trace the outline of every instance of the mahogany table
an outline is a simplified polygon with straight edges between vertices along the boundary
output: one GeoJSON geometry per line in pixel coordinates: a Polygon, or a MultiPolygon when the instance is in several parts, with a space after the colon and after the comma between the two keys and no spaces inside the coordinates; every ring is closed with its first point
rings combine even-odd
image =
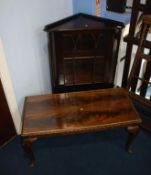
{"type": "Polygon", "coordinates": [[[23,120],[22,135],[22,145],[30,160],[30,165],[34,167],[35,159],[31,147],[34,141],[41,137],[62,135],[67,134],[71,134],[104,130],[112,128],[127,128],[129,133],[128,139],[126,143],[126,150],[131,154],[131,146],[132,142],[138,133],[141,120],[131,102],[125,90],[121,88],[116,88],[112,89],[98,90],[88,91],[67,93],[46,95],[38,96],[28,96],[25,100],[23,120]]]}

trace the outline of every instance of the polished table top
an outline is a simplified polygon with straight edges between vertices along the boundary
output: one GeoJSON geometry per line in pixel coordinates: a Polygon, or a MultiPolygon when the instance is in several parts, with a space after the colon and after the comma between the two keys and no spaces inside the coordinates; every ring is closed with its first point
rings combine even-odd
{"type": "Polygon", "coordinates": [[[56,135],[63,134],[76,133],[81,132],[102,130],[102,129],[118,127],[125,127],[129,125],[133,125],[141,123],[141,120],[134,108],[125,90],[121,88],[116,88],[112,89],[98,90],[66,93],[37,96],[32,96],[26,97],[25,101],[24,110],[23,123],[22,136],[26,137],[31,136],[56,135]]]}

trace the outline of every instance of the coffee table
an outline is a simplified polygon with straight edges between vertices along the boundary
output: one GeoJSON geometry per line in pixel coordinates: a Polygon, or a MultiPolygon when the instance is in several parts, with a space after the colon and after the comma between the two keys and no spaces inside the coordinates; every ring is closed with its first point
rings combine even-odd
{"type": "Polygon", "coordinates": [[[132,152],[131,145],[134,139],[138,133],[141,120],[128,96],[126,91],[121,88],[114,88],[112,89],[98,90],[77,92],[57,94],[46,95],[36,96],[30,96],[26,97],[24,106],[23,123],[21,137],[22,135],[22,145],[25,151],[29,157],[30,162],[30,166],[34,166],[35,162],[35,158],[32,149],[32,145],[38,138],[50,136],[56,136],[80,133],[105,130],[112,128],[127,128],[128,132],[129,132],[128,139],[126,143],[126,150],[130,153],[132,152]]]}

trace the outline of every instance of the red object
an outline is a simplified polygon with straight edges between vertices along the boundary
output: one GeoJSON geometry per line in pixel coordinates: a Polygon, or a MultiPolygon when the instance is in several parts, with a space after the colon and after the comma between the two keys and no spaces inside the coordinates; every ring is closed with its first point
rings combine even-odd
{"type": "Polygon", "coordinates": [[[96,4],[100,4],[100,0],[96,0],[96,4]]]}

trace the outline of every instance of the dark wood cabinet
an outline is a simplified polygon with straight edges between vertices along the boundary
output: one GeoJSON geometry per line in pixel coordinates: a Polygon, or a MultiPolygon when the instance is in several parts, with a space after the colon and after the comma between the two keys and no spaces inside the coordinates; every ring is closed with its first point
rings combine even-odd
{"type": "Polygon", "coordinates": [[[44,30],[48,32],[50,57],[51,73],[52,89],[54,93],[60,92],[75,91],[90,89],[103,88],[112,87],[114,83],[115,70],[116,66],[118,50],[120,38],[121,30],[123,24],[100,18],[84,14],[78,14],[73,16],[72,16],[65,19],[52,24],[46,26],[44,30]]]}

